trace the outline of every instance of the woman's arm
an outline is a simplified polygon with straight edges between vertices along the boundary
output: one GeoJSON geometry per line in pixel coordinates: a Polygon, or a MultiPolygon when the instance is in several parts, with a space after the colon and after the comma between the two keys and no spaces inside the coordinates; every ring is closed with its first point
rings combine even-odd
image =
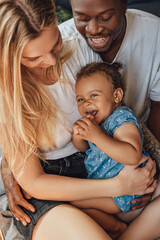
{"type": "MultiPolygon", "coordinates": [[[[29,194],[35,198],[53,200],[57,200],[72,201],[100,197],[109,197],[123,195],[128,195],[138,193],[140,194],[148,192],[153,191],[154,186],[147,189],[150,184],[152,183],[153,179],[148,176],[149,175],[148,170],[144,171],[144,176],[139,178],[142,180],[143,178],[142,188],[137,181],[136,179],[133,186],[133,178],[126,173],[130,180],[127,179],[123,173],[111,179],[81,179],[65,177],[63,176],[46,174],[43,170],[39,160],[35,157],[30,157],[30,159],[26,161],[23,172],[19,175],[17,168],[13,169],[13,173],[21,187],[29,194]],[[124,184],[125,180],[127,183],[124,184]],[[146,176],[148,177],[146,181],[146,176]]],[[[137,175],[139,175],[139,171],[137,169],[137,175]]],[[[129,170],[134,170],[135,166],[134,167],[129,170]]],[[[18,160],[16,160],[18,165],[19,167],[18,160]]]]}
{"type": "MultiPolygon", "coordinates": [[[[136,194],[144,194],[149,193],[154,191],[156,186],[156,182],[154,181],[154,177],[156,170],[155,163],[149,158],[146,164],[143,168],[137,168],[137,166],[128,166],[124,167],[120,173],[114,179],[105,180],[106,184],[105,191],[109,190],[107,196],[129,195],[136,194]]],[[[30,218],[20,209],[19,205],[20,205],[34,212],[34,208],[24,199],[19,190],[17,192],[16,189],[20,189],[12,174],[6,161],[5,168],[2,163],[2,171],[6,177],[3,179],[5,188],[8,195],[9,206],[14,206],[10,208],[14,216],[17,218],[25,225],[30,222],[30,218]]],[[[82,185],[81,188],[89,181],[87,179],[82,181],[79,179],[82,185]]],[[[144,155],[141,162],[146,161],[146,157],[144,155]]],[[[97,187],[95,186],[94,192],[96,192],[97,187]]],[[[143,198],[141,203],[143,205],[143,198]]],[[[83,195],[82,189],[81,192],[83,195]]],[[[68,191],[66,194],[68,195],[68,191]]],[[[65,183],[64,186],[65,189],[65,183]]],[[[67,178],[70,179],[72,178],[67,178]]]]}

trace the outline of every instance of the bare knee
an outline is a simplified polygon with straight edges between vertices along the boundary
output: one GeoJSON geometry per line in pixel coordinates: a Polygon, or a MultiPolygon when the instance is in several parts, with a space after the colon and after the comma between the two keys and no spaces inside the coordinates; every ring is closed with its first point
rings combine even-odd
{"type": "Polygon", "coordinates": [[[34,229],[33,234],[32,240],[52,240],[50,239],[59,240],[79,240],[81,239],[86,240],[90,239],[95,240],[99,239],[100,240],[105,240],[110,239],[108,236],[96,222],[87,215],[80,210],[71,205],[64,204],[55,207],[43,215],[38,221],[34,229]]]}
{"type": "Polygon", "coordinates": [[[56,233],[57,231],[61,231],[61,229],[68,211],[73,208],[71,205],[63,204],[55,207],[46,212],[45,214],[40,217],[35,226],[33,232],[32,236],[32,240],[48,240],[53,239],[54,234],[55,236],[55,240],[59,238],[56,238],[56,233]]]}

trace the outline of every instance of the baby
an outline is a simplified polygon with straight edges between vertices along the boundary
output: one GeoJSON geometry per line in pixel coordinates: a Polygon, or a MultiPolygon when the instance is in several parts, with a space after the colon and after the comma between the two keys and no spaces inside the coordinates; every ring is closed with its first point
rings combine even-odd
{"type": "MultiPolygon", "coordinates": [[[[108,64],[104,62],[100,63],[92,63],[81,69],[81,70],[77,75],[77,81],[75,86],[78,109],[82,117],[73,125],[73,142],[76,148],[82,151],[86,151],[85,165],[88,173],[88,178],[100,179],[108,178],[112,178],[118,174],[125,165],[134,165],[139,163],[142,153],[144,153],[142,131],[138,121],[133,112],[128,107],[124,106],[123,100],[125,89],[125,84],[119,71],[122,67],[121,63],[108,64]]],[[[133,205],[132,201],[139,196],[131,195],[133,196],[122,196],[111,198],[105,198],[91,199],[75,202],[73,204],[83,209],[89,209],[87,208],[97,209],[110,214],[115,214],[121,211],[125,212],[129,211],[133,205]]],[[[116,225],[114,221],[112,225],[116,225]]]]}

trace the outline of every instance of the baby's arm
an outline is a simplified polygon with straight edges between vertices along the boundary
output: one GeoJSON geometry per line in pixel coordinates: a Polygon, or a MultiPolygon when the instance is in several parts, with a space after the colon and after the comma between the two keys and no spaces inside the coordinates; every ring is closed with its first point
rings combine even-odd
{"type": "Polygon", "coordinates": [[[117,128],[114,133],[113,138],[112,138],[102,131],[102,130],[94,121],[87,118],[84,118],[79,121],[78,122],[79,126],[78,130],[83,138],[84,139],[89,141],[93,143],[100,149],[110,157],[116,161],[128,165],[138,164],[140,160],[142,153],[142,143],[140,135],[138,129],[135,124],[129,123],[125,124],[117,128]]]}
{"type": "Polygon", "coordinates": [[[103,151],[109,156],[113,159],[119,162],[127,165],[138,164],[140,160],[142,153],[142,143],[140,135],[138,129],[135,125],[131,123],[128,123],[123,125],[116,129],[114,133],[112,138],[103,133],[99,138],[96,138],[94,143],[103,151]]]}
{"type": "Polygon", "coordinates": [[[111,214],[115,214],[121,212],[120,210],[114,201],[113,198],[109,197],[105,197],[107,198],[97,198],[89,199],[78,201],[73,201],[70,203],[77,207],[81,209],[95,209],[100,210],[107,213],[111,214]]]}
{"type": "Polygon", "coordinates": [[[87,141],[82,138],[83,137],[79,135],[77,122],[75,122],[73,126],[73,129],[72,140],[75,147],[82,152],[85,152],[88,148],[89,150],[89,145],[87,141]]]}

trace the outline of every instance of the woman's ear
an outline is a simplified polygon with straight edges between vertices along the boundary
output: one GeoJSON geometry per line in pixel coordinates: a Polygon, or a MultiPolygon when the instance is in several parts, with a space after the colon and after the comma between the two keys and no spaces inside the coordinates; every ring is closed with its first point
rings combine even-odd
{"type": "Polygon", "coordinates": [[[116,90],[115,88],[113,95],[114,95],[114,99],[115,103],[119,104],[122,100],[123,98],[123,90],[121,88],[117,88],[116,90]]]}

